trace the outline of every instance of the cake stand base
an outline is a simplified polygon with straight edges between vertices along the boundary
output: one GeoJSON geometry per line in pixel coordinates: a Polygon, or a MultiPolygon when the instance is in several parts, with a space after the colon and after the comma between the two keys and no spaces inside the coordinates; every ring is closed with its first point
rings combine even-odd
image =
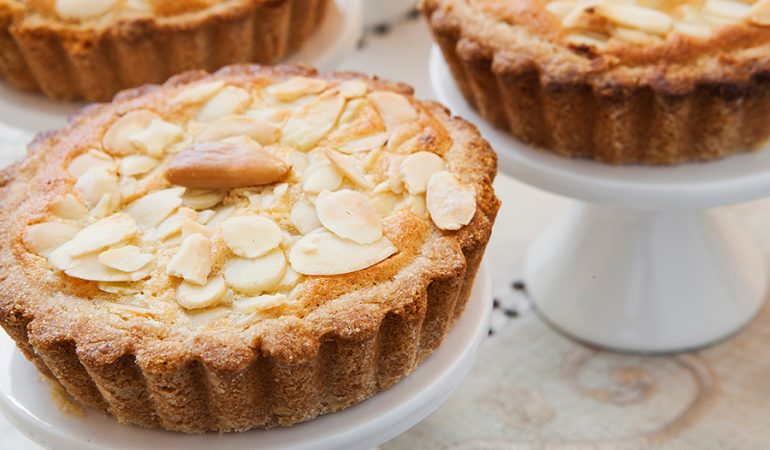
{"type": "Polygon", "coordinates": [[[596,346],[631,352],[667,352],[696,349],[726,338],[738,331],[757,314],[766,299],[768,270],[764,254],[754,240],[725,212],[680,212],[636,211],[612,207],[583,204],[575,207],[561,222],[539,239],[531,249],[526,265],[526,280],[536,308],[545,320],[567,335],[596,346]]]}
{"type": "Polygon", "coordinates": [[[0,409],[12,424],[33,441],[48,449],[63,450],[131,450],[135,449],[204,450],[223,448],[230,450],[369,450],[403,433],[429,415],[447,399],[471,370],[481,343],[487,335],[492,304],[491,281],[488,269],[482,265],[465,312],[448,335],[441,347],[425,361],[409,376],[391,388],[349,409],[288,428],[257,430],[241,433],[191,435],[120,425],[112,418],[89,409],[84,418],[61,412],[52,400],[48,386],[41,380],[33,365],[24,358],[9,338],[0,332],[0,409]]]}

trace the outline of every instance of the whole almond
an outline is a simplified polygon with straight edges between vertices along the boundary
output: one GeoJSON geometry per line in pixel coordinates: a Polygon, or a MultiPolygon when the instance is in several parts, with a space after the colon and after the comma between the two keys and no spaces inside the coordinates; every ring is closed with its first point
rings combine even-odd
{"type": "Polygon", "coordinates": [[[291,165],[264,149],[256,146],[247,146],[233,143],[221,142],[208,142],[194,144],[181,151],[171,161],[165,175],[168,181],[174,184],[190,188],[225,189],[273,184],[284,180],[288,175],[291,169],[291,165]]]}

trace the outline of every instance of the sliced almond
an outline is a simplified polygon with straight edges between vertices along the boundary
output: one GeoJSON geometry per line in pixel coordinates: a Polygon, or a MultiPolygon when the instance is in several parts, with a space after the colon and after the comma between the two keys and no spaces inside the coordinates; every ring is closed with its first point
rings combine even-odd
{"type": "Polygon", "coordinates": [[[220,226],[223,222],[234,215],[237,210],[237,208],[233,206],[221,206],[217,208],[216,207],[214,216],[206,224],[211,227],[216,227],[220,226]]]}
{"type": "Polygon", "coordinates": [[[392,213],[398,204],[401,199],[401,197],[389,191],[385,191],[377,194],[372,198],[372,203],[378,211],[382,216],[386,216],[392,213]]]}
{"type": "Polygon", "coordinates": [[[280,182],[286,178],[291,170],[291,166],[265,149],[223,142],[211,142],[195,144],[178,153],[170,163],[166,172],[166,177],[171,183],[192,188],[223,189],[264,185],[280,182]]]}
{"type": "Polygon", "coordinates": [[[188,190],[182,198],[184,206],[197,210],[204,210],[212,208],[216,206],[222,202],[226,196],[226,192],[213,190],[188,190]]]}
{"type": "Polygon", "coordinates": [[[323,94],[309,103],[303,106],[292,115],[283,126],[281,142],[302,151],[307,151],[315,147],[326,134],[334,127],[342,112],[345,105],[345,98],[338,92],[331,91],[323,94]]]}
{"type": "Polygon", "coordinates": [[[146,174],[158,166],[159,162],[157,159],[144,155],[131,155],[124,158],[120,161],[119,171],[122,176],[129,177],[146,174]]]}
{"type": "Polygon", "coordinates": [[[78,178],[84,174],[89,170],[96,167],[111,168],[115,168],[115,162],[110,156],[103,152],[96,150],[91,150],[73,159],[68,166],[67,170],[73,177],[78,178]]]}
{"type": "Polygon", "coordinates": [[[400,167],[400,175],[409,194],[420,194],[426,192],[429,179],[436,173],[445,170],[446,166],[444,160],[439,156],[430,152],[417,152],[405,158],[400,167]]]}
{"type": "Polygon", "coordinates": [[[34,253],[42,256],[47,257],[55,250],[73,238],[80,230],[80,228],[72,225],[55,222],[48,222],[31,225],[27,228],[24,235],[24,243],[29,250],[34,253]]]}
{"type": "Polygon", "coordinates": [[[185,188],[172,188],[151,193],[133,202],[124,209],[136,222],[140,228],[144,229],[156,227],[179,208],[182,204],[181,196],[185,193],[185,188]]]}
{"type": "Polygon", "coordinates": [[[370,244],[380,240],[383,234],[382,220],[377,210],[366,196],[358,192],[350,190],[343,190],[335,192],[323,191],[316,202],[316,213],[322,225],[341,238],[350,239],[360,244],[370,244]]]}
{"type": "Polygon", "coordinates": [[[137,149],[131,139],[131,137],[144,130],[154,121],[163,119],[158,115],[150,110],[135,110],[124,115],[114,122],[103,137],[102,144],[105,150],[111,154],[121,156],[126,156],[135,153],[137,149]]]}
{"type": "Polygon", "coordinates": [[[305,199],[301,197],[294,205],[290,214],[290,221],[301,234],[307,234],[316,229],[321,227],[321,223],[317,215],[314,207],[305,199]]]}
{"type": "Polygon", "coordinates": [[[278,100],[284,102],[291,102],[303,96],[318,94],[324,91],[328,85],[327,81],[319,78],[299,77],[294,77],[284,82],[272,85],[266,88],[266,92],[278,100]]]}
{"type": "Polygon", "coordinates": [[[655,9],[631,4],[619,3],[598,3],[594,8],[596,13],[617,24],[655,34],[664,35],[670,31],[673,25],[673,18],[667,14],[655,9]]]}
{"type": "Polygon", "coordinates": [[[187,309],[200,309],[214,306],[225,296],[227,289],[224,279],[220,276],[216,276],[207,281],[204,285],[197,285],[186,282],[182,282],[177,289],[176,294],[176,299],[178,304],[187,309]]]}
{"type": "Polygon", "coordinates": [[[338,148],[341,152],[349,154],[362,152],[366,152],[378,149],[384,146],[388,140],[388,133],[378,133],[351,141],[350,141],[342,145],[338,148]]]}
{"type": "Polygon", "coordinates": [[[137,281],[147,275],[144,273],[128,273],[110,268],[99,262],[97,255],[91,254],[83,256],[74,259],[72,264],[64,270],[65,274],[72,277],[88,281],[109,282],[122,282],[137,281]]]}
{"type": "Polygon", "coordinates": [[[545,7],[547,11],[556,16],[560,18],[564,18],[568,14],[575,8],[577,2],[570,0],[558,0],[549,2],[545,7]]]}
{"type": "Polygon", "coordinates": [[[326,149],[326,154],[329,159],[337,169],[355,184],[368,189],[374,189],[374,184],[358,166],[356,161],[350,156],[342,154],[331,149],[326,149]]]}
{"type": "Polygon", "coordinates": [[[180,208],[177,212],[165,219],[157,228],[152,236],[152,239],[163,240],[168,238],[180,232],[183,224],[187,221],[193,219],[195,216],[195,211],[189,208],[180,208]]]}
{"type": "Polygon", "coordinates": [[[122,242],[134,236],[138,230],[134,221],[128,214],[119,213],[99,221],[83,229],[69,241],[51,253],[49,260],[53,266],[61,270],[71,267],[74,263],[72,258],[94,252],[122,242]]]}
{"type": "Polygon", "coordinates": [[[99,254],[98,261],[108,267],[114,269],[124,272],[135,272],[147,266],[154,258],[153,254],[142,253],[140,248],[131,245],[108,250],[99,254]]]}
{"type": "Polygon", "coordinates": [[[385,237],[372,244],[363,245],[347,239],[343,239],[324,229],[318,229],[301,238],[292,248],[289,254],[289,258],[292,268],[297,272],[304,275],[338,275],[356,272],[368,268],[385,260],[397,252],[397,248],[385,237]]]}
{"type": "Polygon", "coordinates": [[[167,274],[173,276],[179,277],[190,283],[194,283],[200,285],[205,285],[211,272],[213,263],[212,252],[212,245],[209,239],[200,234],[193,234],[184,239],[178,252],[172,257],[167,266],[167,274]]]}
{"type": "Polygon", "coordinates": [[[192,220],[186,220],[182,225],[181,230],[182,234],[182,238],[185,239],[190,236],[194,234],[200,234],[204,236],[209,239],[212,239],[214,235],[214,230],[211,228],[196,221],[192,220]]]}
{"type": "Polygon", "coordinates": [[[117,209],[120,203],[121,194],[114,194],[108,193],[103,195],[101,199],[97,203],[90,212],[91,217],[99,219],[104,218],[114,213],[117,209]]]}
{"type": "Polygon", "coordinates": [[[770,0],[760,0],[753,4],[750,11],[749,16],[749,21],[755,24],[763,26],[770,26],[770,0]]]}
{"type": "Polygon", "coordinates": [[[261,295],[237,300],[233,302],[233,307],[238,311],[242,313],[247,314],[271,310],[285,305],[289,303],[289,298],[284,294],[274,294],[272,295],[261,295]]]}
{"type": "Polygon", "coordinates": [[[151,121],[147,127],[128,136],[129,141],[138,149],[154,157],[159,157],[163,156],[167,148],[172,144],[180,140],[183,136],[182,129],[175,125],[158,118],[151,121]]]}
{"type": "Polygon", "coordinates": [[[372,101],[383,121],[389,133],[401,125],[419,120],[419,116],[416,110],[405,96],[392,92],[383,91],[381,92],[375,92],[368,95],[368,99],[372,101]]]}
{"type": "Polygon", "coordinates": [[[82,194],[83,198],[89,206],[93,207],[100,201],[105,194],[111,194],[120,197],[120,192],[118,184],[118,179],[114,172],[108,167],[94,167],[79,177],[74,187],[82,194]]]}
{"type": "Polygon", "coordinates": [[[295,271],[292,267],[288,266],[287,267],[284,275],[275,288],[275,289],[280,290],[290,290],[297,286],[301,279],[301,275],[295,271]]]}
{"type": "Polygon", "coordinates": [[[673,27],[674,31],[682,34],[703,39],[708,38],[713,35],[713,30],[711,26],[707,24],[703,23],[676,22],[673,27]]]}
{"type": "Polygon", "coordinates": [[[734,19],[737,21],[743,20],[749,16],[752,10],[752,6],[741,2],[728,0],[706,0],[702,10],[707,13],[727,18],[734,19]]]}
{"type": "Polygon", "coordinates": [[[201,103],[208,100],[220,91],[225,86],[225,82],[221,80],[220,80],[200,84],[184,89],[171,100],[171,104],[192,104],[201,103]]]}
{"type": "Polygon", "coordinates": [[[333,191],[337,189],[341,186],[343,179],[342,175],[327,158],[323,162],[312,164],[305,172],[303,176],[303,190],[308,193],[317,194],[325,190],[333,191]]]}
{"type": "Polygon", "coordinates": [[[342,83],[337,86],[337,90],[347,99],[351,99],[363,97],[368,93],[368,87],[367,83],[361,80],[351,80],[342,83]]]}
{"type": "Polygon", "coordinates": [[[88,209],[76,198],[70,194],[66,194],[65,196],[61,197],[54,202],[52,206],[52,213],[64,219],[73,220],[78,220],[82,219],[88,215],[88,209]]]}
{"type": "Polygon", "coordinates": [[[83,20],[103,15],[111,9],[117,4],[118,0],[55,0],[55,10],[58,16],[65,19],[76,20],[83,20]]]}
{"type": "Polygon", "coordinates": [[[417,136],[423,129],[421,124],[414,122],[410,122],[401,125],[391,131],[387,145],[387,150],[394,153],[400,153],[400,149],[404,144],[417,136]]]}
{"type": "Polygon", "coordinates": [[[197,115],[197,119],[202,122],[212,122],[223,117],[234,114],[238,114],[242,112],[251,104],[252,100],[251,95],[244,89],[233,86],[226,86],[205,103],[205,104],[200,110],[197,115]]]}
{"type": "Polygon", "coordinates": [[[231,218],[222,223],[221,227],[223,240],[228,247],[237,255],[246,258],[258,258],[277,248],[281,244],[282,234],[281,229],[271,220],[264,217],[252,215],[231,218]]]}
{"type": "Polygon", "coordinates": [[[434,174],[429,180],[426,197],[427,207],[431,217],[436,226],[443,230],[457,230],[469,224],[475,214],[476,208],[476,194],[474,189],[461,183],[452,173],[444,171],[434,174]]]}
{"type": "Polygon", "coordinates": [[[286,260],[282,250],[277,249],[260,258],[256,259],[234,258],[227,261],[225,265],[224,272],[225,278],[229,285],[239,292],[249,295],[258,295],[276,286],[282,278],[286,269],[286,260]]]}
{"type": "Polygon", "coordinates": [[[262,145],[271,145],[277,142],[280,136],[280,128],[274,124],[243,115],[230,115],[221,118],[215,121],[203,129],[196,137],[196,141],[203,142],[218,141],[229,137],[240,136],[247,136],[262,145]]]}
{"type": "Polygon", "coordinates": [[[417,195],[410,195],[403,200],[396,208],[403,208],[409,211],[417,217],[425,219],[429,218],[429,214],[427,208],[426,200],[425,196],[419,194],[417,195]]]}

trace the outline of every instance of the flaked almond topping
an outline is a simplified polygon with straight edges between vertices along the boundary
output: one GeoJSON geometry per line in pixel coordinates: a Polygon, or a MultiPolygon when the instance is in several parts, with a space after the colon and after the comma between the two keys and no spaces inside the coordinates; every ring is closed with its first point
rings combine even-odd
{"type": "Polygon", "coordinates": [[[236,136],[247,136],[262,145],[271,145],[277,142],[280,136],[280,128],[274,124],[243,115],[228,115],[213,122],[203,129],[196,137],[196,141],[201,142],[217,141],[236,136]]]}
{"type": "Polygon", "coordinates": [[[240,299],[233,302],[233,307],[241,313],[247,314],[271,310],[285,305],[289,303],[289,298],[284,294],[276,294],[272,295],[263,295],[240,299]]]}
{"type": "Polygon", "coordinates": [[[89,281],[106,282],[121,282],[138,281],[147,277],[148,273],[140,271],[130,273],[117,270],[106,266],[100,262],[96,254],[90,254],[73,259],[73,263],[67,268],[64,271],[66,275],[76,278],[89,281]]]}
{"type": "Polygon", "coordinates": [[[331,149],[326,148],[326,155],[338,170],[354,183],[359,186],[369,189],[373,189],[375,184],[364,174],[362,170],[358,168],[356,161],[350,156],[342,154],[331,149]]]}
{"type": "Polygon", "coordinates": [[[342,145],[338,148],[341,152],[349,154],[362,152],[366,152],[378,149],[384,146],[388,140],[388,133],[378,133],[351,141],[350,141],[342,145]]]}
{"type": "Polygon", "coordinates": [[[107,154],[97,150],[92,150],[80,155],[71,161],[67,169],[70,174],[77,179],[93,168],[104,168],[108,169],[116,167],[113,159],[107,154]]]}
{"type": "Polygon", "coordinates": [[[138,175],[143,175],[151,171],[158,166],[159,162],[157,159],[144,155],[133,155],[123,158],[120,162],[119,171],[122,176],[131,177],[138,175]]]}
{"type": "Polygon", "coordinates": [[[72,258],[94,252],[120,243],[134,236],[137,232],[136,222],[126,213],[118,213],[88,226],[82,230],[69,241],[51,253],[49,260],[54,267],[62,270],[72,265],[72,258]]]}
{"type": "Polygon", "coordinates": [[[128,245],[122,247],[111,249],[101,253],[98,257],[98,261],[108,267],[114,269],[124,272],[135,272],[147,266],[154,258],[153,254],[142,253],[140,248],[132,245],[128,245]]]}
{"type": "Polygon", "coordinates": [[[342,112],[345,105],[345,98],[338,92],[328,91],[309,103],[304,105],[294,113],[283,126],[282,135],[282,142],[301,151],[307,151],[313,148],[335,125],[342,112]]]}
{"type": "Polygon", "coordinates": [[[356,272],[368,268],[385,260],[397,252],[397,248],[385,236],[375,243],[363,245],[350,240],[341,238],[323,228],[314,231],[301,238],[292,248],[289,254],[289,258],[292,268],[297,272],[304,275],[331,276],[356,272]]]}
{"type": "Polygon", "coordinates": [[[154,192],[137,200],[126,206],[125,210],[136,222],[140,228],[144,229],[156,227],[179,208],[182,204],[181,196],[185,193],[185,188],[172,188],[154,192]]]}
{"type": "Polygon", "coordinates": [[[65,19],[76,20],[81,20],[100,16],[106,13],[117,4],[117,0],[56,0],[55,5],[55,10],[58,16],[65,19]]]}
{"type": "Polygon", "coordinates": [[[104,218],[110,215],[116,211],[120,203],[120,194],[107,193],[103,195],[90,212],[91,217],[99,219],[104,218]]]}
{"type": "Polygon", "coordinates": [[[343,179],[341,174],[332,164],[327,158],[321,162],[312,164],[305,172],[303,176],[303,190],[308,193],[317,194],[325,190],[333,191],[337,189],[341,186],[343,179]]]}
{"type": "Polygon", "coordinates": [[[749,21],[755,24],[763,26],[770,26],[770,0],[760,0],[753,4],[750,11],[749,16],[749,21]]]}
{"type": "Polygon", "coordinates": [[[667,14],[652,8],[629,4],[613,3],[600,3],[595,6],[596,13],[617,24],[655,34],[664,35],[670,31],[673,25],[673,18],[667,14]]]}
{"type": "Polygon", "coordinates": [[[47,257],[55,250],[73,238],[80,230],[80,228],[72,225],[55,222],[48,222],[31,225],[27,228],[24,235],[24,243],[29,250],[34,253],[42,256],[47,257]]]}
{"type": "Polygon", "coordinates": [[[423,129],[419,123],[409,122],[399,126],[390,132],[389,139],[387,143],[387,150],[391,152],[398,153],[400,148],[407,142],[416,137],[423,129]]]}
{"type": "Polygon", "coordinates": [[[320,227],[321,223],[317,216],[315,209],[306,199],[300,198],[294,205],[290,214],[290,221],[301,234],[306,234],[320,227]]]}
{"type": "Polygon", "coordinates": [[[52,213],[61,218],[71,220],[79,220],[85,218],[88,214],[88,209],[76,198],[71,194],[66,194],[65,196],[61,197],[54,202],[52,206],[52,213]]]}
{"type": "Polygon", "coordinates": [[[427,189],[426,200],[428,210],[433,221],[437,227],[443,230],[457,230],[469,224],[475,214],[476,208],[476,194],[473,187],[462,184],[451,172],[443,171],[435,174],[430,178],[427,189]]]}
{"type": "Polygon", "coordinates": [[[192,188],[215,189],[230,189],[234,188],[265,185],[280,182],[287,177],[291,169],[290,165],[263,148],[235,144],[223,142],[211,142],[194,144],[178,153],[171,161],[166,172],[166,179],[174,184],[192,188]]]}
{"type": "Polygon", "coordinates": [[[180,208],[177,212],[166,219],[159,225],[152,236],[153,239],[162,240],[166,239],[180,232],[183,224],[187,221],[193,219],[195,216],[195,211],[189,208],[180,208]]]}
{"type": "Polygon", "coordinates": [[[94,167],[79,177],[74,186],[76,190],[80,192],[83,198],[89,206],[93,207],[101,200],[104,195],[109,194],[114,195],[119,198],[120,194],[118,183],[118,178],[112,169],[108,167],[94,167]]]}
{"type": "Polygon", "coordinates": [[[176,298],[178,304],[187,309],[197,309],[208,308],[216,305],[225,296],[227,289],[224,279],[220,276],[215,276],[202,285],[191,284],[185,281],[181,283],[177,289],[176,298]]]}
{"type": "Polygon", "coordinates": [[[216,212],[214,210],[208,209],[207,210],[199,211],[197,219],[199,223],[203,224],[207,224],[216,216],[216,212]]]}
{"type": "Polygon", "coordinates": [[[555,0],[557,1],[552,1],[545,6],[546,10],[552,14],[560,18],[566,17],[575,8],[576,2],[572,0],[555,0]]]}
{"type": "Polygon", "coordinates": [[[226,196],[225,191],[211,190],[196,190],[188,190],[182,198],[183,204],[185,206],[197,210],[203,210],[215,207],[223,201],[226,196]]]}
{"type": "Polygon", "coordinates": [[[213,263],[212,252],[212,245],[209,239],[200,234],[192,234],[184,239],[179,250],[171,259],[168,264],[166,272],[169,275],[183,278],[186,282],[201,285],[205,285],[211,272],[213,263]]]}
{"type": "Polygon", "coordinates": [[[246,258],[255,258],[260,257],[275,249],[280,245],[282,237],[282,231],[273,221],[264,217],[252,215],[231,218],[222,223],[221,228],[222,232],[222,236],[227,246],[237,255],[246,258]]]}
{"type": "Polygon", "coordinates": [[[706,0],[703,8],[704,12],[718,16],[724,17],[737,20],[743,20],[749,15],[752,7],[751,6],[740,2],[728,0],[706,0]]]}
{"type": "Polygon", "coordinates": [[[224,275],[228,284],[241,293],[249,295],[258,295],[275,287],[281,280],[286,270],[286,259],[281,249],[276,249],[264,256],[257,259],[234,258],[227,261],[224,268],[224,275]]]}
{"type": "Polygon", "coordinates": [[[375,92],[368,95],[368,99],[372,101],[381,117],[389,133],[401,125],[419,120],[419,116],[416,110],[405,96],[392,92],[375,92]]]}
{"type": "Polygon", "coordinates": [[[287,266],[283,277],[275,287],[275,289],[280,290],[289,290],[294,288],[299,283],[301,279],[301,275],[295,271],[291,266],[287,266]]]}
{"type": "Polygon", "coordinates": [[[125,156],[136,153],[137,149],[131,138],[137,134],[148,128],[153,121],[162,121],[162,118],[154,112],[147,110],[135,110],[124,115],[115,121],[106,132],[102,140],[102,144],[105,150],[111,154],[121,156],[125,156]]]}
{"type": "Polygon", "coordinates": [[[323,191],[316,202],[316,209],[317,215],[322,225],[341,238],[350,239],[359,244],[370,244],[380,240],[383,234],[382,220],[377,210],[365,195],[351,190],[343,190],[335,192],[323,191]]]}
{"type": "Polygon", "coordinates": [[[252,101],[251,95],[244,89],[233,86],[227,86],[223,88],[209,100],[205,104],[200,110],[197,115],[197,119],[202,122],[212,122],[216,120],[229,115],[238,114],[246,110],[252,101]]]}
{"type": "Polygon", "coordinates": [[[181,230],[182,234],[182,238],[185,239],[190,236],[194,234],[200,234],[204,236],[209,239],[212,239],[214,236],[214,231],[212,228],[202,224],[194,220],[186,220],[182,225],[181,230]]]}
{"type": "Polygon", "coordinates": [[[220,91],[225,85],[225,81],[220,80],[200,84],[184,89],[171,100],[171,104],[191,104],[202,103],[208,100],[220,91]]]}
{"type": "Polygon", "coordinates": [[[137,149],[154,157],[162,157],[169,146],[182,138],[183,134],[182,129],[178,126],[167,122],[161,119],[156,119],[151,121],[147,127],[139,131],[129,135],[129,140],[137,149]]]}
{"type": "Polygon", "coordinates": [[[318,78],[298,77],[294,77],[286,81],[267,87],[266,92],[278,100],[284,102],[290,102],[304,96],[318,94],[324,91],[328,85],[328,81],[318,78]]]}
{"type": "Polygon", "coordinates": [[[712,29],[710,26],[703,24],[683,22],[676,22],[673,27],[673,31],[686,35],[699,38],[709,38],[712,34],[712,29]]]}
{"type": "Polygon", "coordinates": [[[401,164],[400,169],[400,175],[409,194],[420,194],[426,192],[429,179],[436,173],[445,170],[445,164],[443,159],[439,156],[430,152],[418,152],[408,156],[401,164]]]}
{"type": "Polygon", "coordinates": [[[398,207],[406,209],[419,218],[428,219],[429,215],[427,208],[426,198],[422,195],[410,195],[404,199],[398,207]]]}
{"type": "Polygon", "coordinates": [[[347,99],[352,99],[362,97],[366,95],[368,91],[368,87],[367,83],[361,80],[352,80],[341,83],[338,87],[337,85],[337,90],[347,99]]]}

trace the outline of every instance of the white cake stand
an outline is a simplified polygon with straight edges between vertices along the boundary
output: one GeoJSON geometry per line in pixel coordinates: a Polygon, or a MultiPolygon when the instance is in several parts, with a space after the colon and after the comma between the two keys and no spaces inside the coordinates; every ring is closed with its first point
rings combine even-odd
{"type": "Polygon", "coordinates": [[[480,344],[487,334],[491,305],[491,280],[486,266],[482,265],[466,311],[448,335],[443,345],[409,376],[393,387],[352,408],[286,429],[258,430],[245,433],[190,435],[120,425],[113,419],[92,410],[84,417],[77,417],[60,411],[52,401],[49,388],[39,377],[33,365],[27,361],[4,334],[0,338],[0,408],[12,424],[29,438],[45,448],[59,450],[108,450],[161,449],[207,450],[221,448],[232,450],[296,450],[303,449],[322,450],[371,449],[401,434],[425,418],[446,400],[472,368],[480,344]]]}
{"type": "Polygon", "coordinates": [[[440,101],[451,106],[453,112],[475,123],[499,154],[501,170],[535,187],[588,202],[575,207],[569,216],[538,240],[531,249],[525,267],[527,285],[536,309],[546,321],[569,336],[603,348],[644,353],[663,353],[694,349],[715,343],[737,332],[757,314],[767,297],[768,271],[766,259],[758,244],[723,211],[705,211],[709,208],[746,201],[770,195],[770,149],[713,162],[669,167],[615,167],[585,160],[568,159],[529,147],[487,124],[461,95],[438,48],[433,49],[430,63],[432,83],[440,101]]]}
{"type": "MultiPolygon", "coordinates": [[[[314,66],[323,71],[334,70],[349,55],[353,52],[363,32],[363,11],[362,0],[336,0],[331,3],[324,22],[311,39],[297,52],[288,57],[286,63],[306,63],[314,66]]],[[[67,118],[82,108],[85,104],[52,100],[39,94],[22,92],[15,89],[0,81],[0,123],[33,133],[63,127],[67,122],[67,118]]]]}

